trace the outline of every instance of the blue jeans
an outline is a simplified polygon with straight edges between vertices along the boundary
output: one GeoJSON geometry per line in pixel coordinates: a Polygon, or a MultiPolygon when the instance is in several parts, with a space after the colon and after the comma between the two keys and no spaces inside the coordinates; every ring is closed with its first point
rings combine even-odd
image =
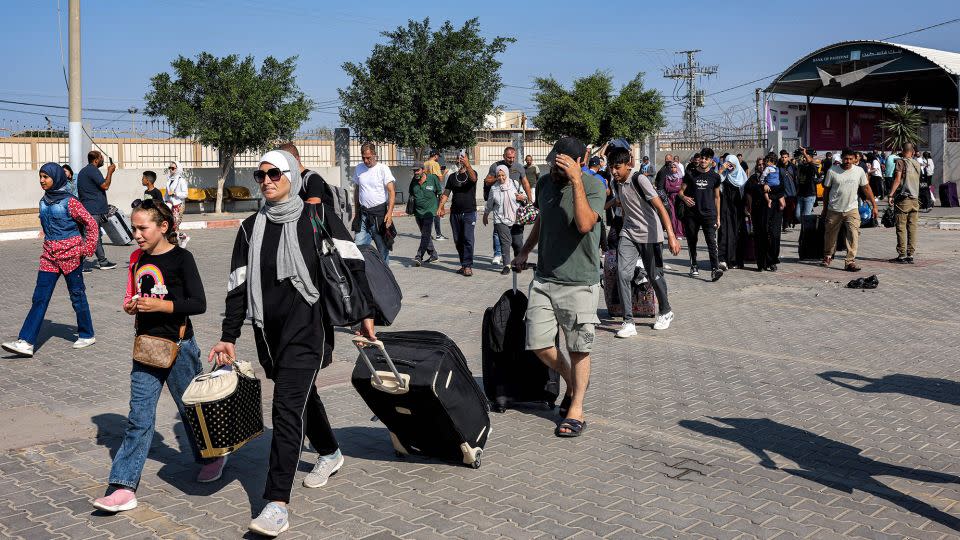
{"type": "Polygon", "coordinates": [[[502,247],[500,239],[496,231],[494,229],[493,234],[493,249],[495,257],[502,256],[502,247]]]}
{"type": "Polygon", "coordinates": [[[384,262],[389,264],[389,256],[390,252],[387,248],[383,236],[370,224],[368,224],[368,220],[360,217],[360,230],[355,235],[355,243],[358,245],[368,245],[372,242],[375,243],[377,249],[383,258],[384,262]]]}
{"type": "MultiPolygon", "coordinates": [[[[31,344],[35,344],[51,298],[56,286],[60,274],[51,272],[39,271],[32,300],[32,305],[20,331],[19,338],[31,344]]],[[[73,307],[77,317],[78,334],[80,338],[94,338],[94,330],[90,311],[86,296],[81,265],[69,274],[64,275],[73,307]]]]}
{"type": "Polygon", "coordinates": [[[450,220],[453,238],[458,254],[461,266],[471,269],[473,265],[474,237],[476,218],[476,211],[471,212],[457,213],[451,213],[450,220]]]}
{"type": "Polygon", "coordinates": [[[813,211],[814,204],[816,200],[816,196],[797,196],[796,217],[797,221],[802,223],[802,216],[811,215],[813,211]]]}
{"type": "Polygon", "coordinates": [[[441,219],[440,217],[435,215],[433,219],[434,220],[434,224],[436,236],[441,236],[441,219]]]}
{"type": "MultiPolygon", "coordinates": [[[[109,478],[109,484],[136,490],[139,483],[148,452],[152,444],[155,429],[156,407],[165,382],[182,418],[184,409],[181,399],[184,392],[193,378],[203,372],[203,367],[200,361],[200,351],[195,339],[192,337],[180,342],[180,349],[177,359],[172,367],[167,369],[154,368],[136,362],[132,363],[130,394],[130,409],[127,426],[122,443],[114,458],[109,478]]],[[[200,458],[199,450],[192,436],[188,437],[195,459],[199,463],[207,463],[213,461],[200,458]]]]}

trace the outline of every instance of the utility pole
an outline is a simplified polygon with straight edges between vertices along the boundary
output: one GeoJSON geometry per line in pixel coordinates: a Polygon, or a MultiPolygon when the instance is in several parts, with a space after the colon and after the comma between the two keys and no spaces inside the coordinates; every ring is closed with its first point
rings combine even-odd
{"type": "Polygon", "coordinates": [[[700,66],[695,60],[695,56],[700,50],[677,51],[677,54],[687,54],[687,64],[678,64],[671,68],[665,69],[664,74],[665,78],[686,82],[687,92],[683,99],[686,105],[684,115],[684,135],[689,140],[694,140],[699,136],[698,123],[698,110],[704,106],[704,92],[697,89],[697,82],[700,76],[709,76],[717,73],[717,66],[700,66]]]}
{"type": "Polygon", "coordinates": [[[764,146],[761,141],[763,132],[762,126],[761,107],[761,89],[756,87],[755,92],[756,122],[756,139],[759,147],[763,147],[764,146]]]}
{"type": "Polygon", "coordinates": [[[81,50],[80,27],[80,0],[69,0],[69,79],[68,83],[69,103],[69,161],[74,171],[79,171],[86,163],[84,156],[83,141],[81,79],[81,50]]]}

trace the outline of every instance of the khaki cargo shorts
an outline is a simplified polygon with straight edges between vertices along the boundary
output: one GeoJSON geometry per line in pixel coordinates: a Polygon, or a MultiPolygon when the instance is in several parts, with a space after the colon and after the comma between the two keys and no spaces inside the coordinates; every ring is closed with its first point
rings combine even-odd
{"type": "Polygon", "coordinates": [[[595,326],[600,323],[597,313],[600,290],[599,283],[592,285],[562,285],[533,279],[529,289],[529,301],[526,313],[526,350],[535,350],[553,347],[556,343],[558,327],[563,330],[568,352],[590,353],[595,337],[595,326]]]}

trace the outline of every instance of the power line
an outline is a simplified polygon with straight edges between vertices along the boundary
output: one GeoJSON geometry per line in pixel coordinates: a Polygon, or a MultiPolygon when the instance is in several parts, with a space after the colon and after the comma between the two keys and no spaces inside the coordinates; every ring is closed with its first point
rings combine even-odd
{"type": "Polygon", "coordinates": [[[920,32],[934,28],[954,23],[960,21],[960,18],[957,18],[928,26],[911,31],[887,37],[881,38],[881,41],[892,39],[920,32]]]}
{"type": "MultiPolygon", "coordinates": [[[[70,108],[66,106],[34,103],[0,99],[0,103],[30,106],[44,108],[60,109],[63,110],[70,108]]],[[[129,110],[92,108],[86,108],[85,110],[96,112],[117,113],[128,113],[129,110]]]]}

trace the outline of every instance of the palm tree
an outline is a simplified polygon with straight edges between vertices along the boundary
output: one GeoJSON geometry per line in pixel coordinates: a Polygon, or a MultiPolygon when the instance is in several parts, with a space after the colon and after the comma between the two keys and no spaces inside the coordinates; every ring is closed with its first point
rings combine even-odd
{"type": "Polygon", "coordinates": [[[909,103],[909,99],[905,97],[903,102],[885,111],[886,119],[880,122],[879,126],[889,134],[884,141],[887,147],[899,150],[907,143],[911,143],[916,146],[924,142],[918,133],[923,123],[923,119],[918,109],[909,103]]]}

